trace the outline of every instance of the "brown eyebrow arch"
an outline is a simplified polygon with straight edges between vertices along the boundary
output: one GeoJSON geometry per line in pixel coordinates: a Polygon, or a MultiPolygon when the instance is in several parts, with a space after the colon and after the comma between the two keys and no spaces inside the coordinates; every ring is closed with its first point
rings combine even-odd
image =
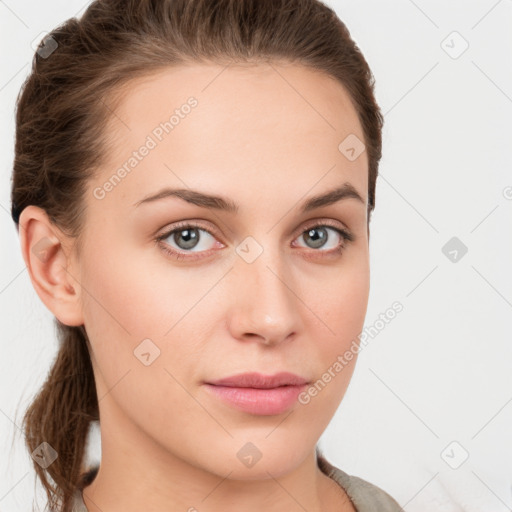
{"type": "MultiPolygon", "coordinates": [[[[190,189],[179,189],[165,188],[154,194],[150,195],[135,203],[134,206],[137,207],[142,204],[148,203],[170,197],[177,197],[197,206],[204,208],[225,211],[231,213],[238,213],[240,207],[231,200],[216,195],[212,195],[190,189]]],[[[343,185],[327,192],[310,198],[301,204],[299,212],[303,213],[333,204],[341,200],[349,198],[354,198],[365,204],[365,200],[361,196],[352,184],[345,182],[343,185]]]]}

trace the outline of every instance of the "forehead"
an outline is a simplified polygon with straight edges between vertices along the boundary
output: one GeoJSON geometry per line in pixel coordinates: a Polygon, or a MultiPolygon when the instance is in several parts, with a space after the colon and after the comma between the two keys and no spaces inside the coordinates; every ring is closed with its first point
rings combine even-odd
{"type": "Polygon", "coordinates": [[[272,185],[302,195],[321,179],[326,182],[323,188],[348,181],[366,198],[368,165],[366,152],[351,162],[340,149],[340,144],[349,137],[364,141],[364,134],[348,92],[337,80],[322,72],[296,64],[272,62],[255,64],[197,64],[167,68],[127,83],[107,126],[108,152],[96,184],[106,182],[122,165],[128,172],[112,195],[133,202],[157,186],[168,185],[192,186],[202,184],[213,190],[238,190],[243,183],[250,182],[252,187],[272,185]],[[133,154],[144,146],[151,148],[135,162],[133,154]]]}

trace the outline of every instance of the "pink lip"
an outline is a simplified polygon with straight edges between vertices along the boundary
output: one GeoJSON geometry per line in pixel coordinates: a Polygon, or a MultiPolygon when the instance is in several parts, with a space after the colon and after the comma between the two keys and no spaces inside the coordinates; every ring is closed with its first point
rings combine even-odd
{"type": "Polygon", "coordinates": [[[204,383],[206,389],[215,396],[227,402],[231,405],[245,412],[261,415],[272,415],[279,414],[290,408],[297,399],[300,392],[306,388],[308,381],[300,376],[287,372],[283,372],[273,375],[265,375],[257,373],[250,373],[240,374],[214,381],[204,383]]]}

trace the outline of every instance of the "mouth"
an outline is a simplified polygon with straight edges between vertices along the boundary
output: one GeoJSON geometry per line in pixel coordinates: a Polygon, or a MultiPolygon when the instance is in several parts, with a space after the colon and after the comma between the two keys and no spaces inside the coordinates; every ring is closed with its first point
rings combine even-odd
{"type": "Polygon", "coordinates": [[[247,413],[258,415],[274,415],[281,414],[291,408],[296,401],[299,395],[308,385],[308,380],[290,372],[281,372],[273,375],[266,375],[258,373],[246,373],[212,381],[204,382],[205,389],[214,397],[231,406],[247,413]]]}

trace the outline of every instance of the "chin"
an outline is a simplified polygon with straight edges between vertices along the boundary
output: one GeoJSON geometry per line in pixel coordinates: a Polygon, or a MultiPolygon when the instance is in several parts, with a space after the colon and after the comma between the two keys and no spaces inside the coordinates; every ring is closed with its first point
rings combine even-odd
{"type": "MultiPolygon", "coordinates": [[[[297,449],[297,446],[305,446],[301,443],[293,444],[284,442],[280,439],[273,443],[269,440],[265,440],[263,435],[260,442],[253,436],[254,442],[248,441],[235,443],[234,456],[226,457],[224,452],[223,459],[227,462],[219,467],[218,462],[222,459],[220,455],[216,461],[216,473],[224,477],[229,474],[229,479],[236,480],[261,480],[281,477],[292,471],[301,464],[309,452],[297,449]]],[[[267,431],[264,436],[269,436],[267,431]]]]}

